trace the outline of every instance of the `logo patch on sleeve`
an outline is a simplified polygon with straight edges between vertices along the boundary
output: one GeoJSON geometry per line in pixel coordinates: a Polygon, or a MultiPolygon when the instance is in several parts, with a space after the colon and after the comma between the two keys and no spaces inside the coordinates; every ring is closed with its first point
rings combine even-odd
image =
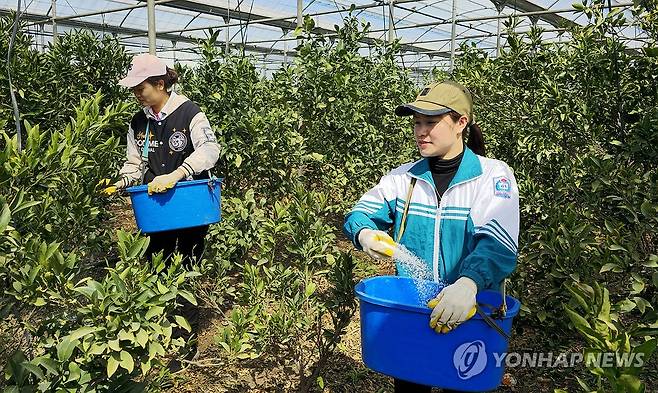
{"type": "Polygon", "coordinates": [[[185,134],[181,131],[177,131],[173,133],[169,139],[169,145],[170,149],[174,151],[179,152],[183,151],[187,145],[187,138],[185,134]]]}
{"type": "Polygon", "coordinates": [[[494,185],[494,196],[508,199],[511,198],[511,184],[510,180],[506,177],[502,176],[503,177],[496,177],[493,179],[494,185]]]}

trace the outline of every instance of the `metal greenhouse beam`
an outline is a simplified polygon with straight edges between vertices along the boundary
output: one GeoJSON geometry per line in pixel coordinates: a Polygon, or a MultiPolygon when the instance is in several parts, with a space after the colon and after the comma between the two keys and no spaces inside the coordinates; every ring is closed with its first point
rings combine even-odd
{"type": "MultiPolygon", "coordinates": [[[[278,17],[271,17],[267,15],[262,15],[251,12],[241,11],[222,6],[213,5],[204,1],[194,0],[172,0],[165,5],[172,8],[196,12],[201,12],[208,15],[223,16],[230,12],[233,19],[247,21],[251,24],[260,24],[279,28],[284,31],[293,31],[297,27],[296,16],[278,17]]],[[[412,44],[400,44],[403,50],[410,52],[426,51],[429,48],[425,48],[412,44]]],[[[324,35],[336,35],[334,30],[324,28],[317,26],[313,29],[313,33],[324,35]]],[[[381,6],[380,2],[361,6],[356,6],[355,9],[363,9],[381,6]]],[[[326,12],[307,14],[310,16],[315,16],[323,14],[331,14],[350,10],[335,10],[326,12]]],[[[371,37],[366,37],[361,41],[368,44],[374,44],[381,41],[371,37]]],[[[417,1],[415,0],[395,0],[396,4],[402,4],[417,1]]],[[[222,28],[236,24],[215,25],[214,28],[222,28]]],[[[211,26],[195,29],[193,30],[205,30],[211,28],[211,26]]],[[[179,30],[173,30],[164,32],[165,33],[181,32],[179,30]]],[[[162,34],[158,31],[158,35],[162,34]]]]}
{"type": "MultiPolygon", "coordinates": [[[[148,36],[148,31],[129,27],[121,27],[100,23],[83,21],[72,19],[61,21],[57,26],[63,26],[75,29],[88,29],[98,31],[103,31],[117,35],[127,34],[142,38],[148,36]]],[[[246,44],[247,45],[232,45],[235,47],[243,48],[247,52],[261,53],[283,55],[285,51],[269,48],[246,44]]],[[[183,42],[196,44],[199,38],[176,34],[162,34],[158,33],[158,39],[179,42],[183,42]]],[[[44,15],[29,13],[23,13],[21,17],[23,20],[34,21],[43,21],[44,15]]],[[[5,9],[0,9],[0,16],[11,15],[13,11],[5,9]]],[[[288,52],[288,55],[294,54],[294,52],[288,52]]]]}
{"type": "MultiPolygon", "coordinates": [[[[85,13],[81,13],[72,15],[60,16],[53,18],[47,18],[47,16],[42,20],[37,21],[27,24],[27,26],[39,25],[50,22],[54,19],[57,22],[68,20],[100,15],[113,13],[125,11],[131,11],[135,9],[148,7],[146,2],[144,3],[111,9],[107,9],[101,10],[85,13]]],[[[155,5],[164,4],[173,0],[155,0],[155,5]]]]}
{"type": "Polygon", "coordinates": [[[577,25],[578,24],[569,19],[561,16],[555,13],[551,13],[551,10],[540,6],[532,2],[525,0],[490,0],[497,7],[508,7],[515,10],[523,12],[546,12],[541,14],[536,15],[537,18],[546,22],[555,27],[568,27],[577,25]]]}

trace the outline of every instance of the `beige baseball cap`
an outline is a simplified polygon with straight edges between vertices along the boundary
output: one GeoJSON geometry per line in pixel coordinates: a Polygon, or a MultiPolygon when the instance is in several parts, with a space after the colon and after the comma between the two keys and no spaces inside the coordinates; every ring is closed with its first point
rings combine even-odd
{"type": "Polygon", "coordinates": [[[473,119],[473,102],[471,92],[460,84],[450,80],[431,84],[423,88],[414,102],[398,106],[395,111],[396,115],[401,116],[409,116],[418,113],[430,116],[438,116],[453,111],[468,117],[470,123],[473,119]]]}
{"type": "Polygon", "coordinates": [[[165,75],[167,72],[167,66],[162,60],[155,56],[150,54],[140,54],[133,58],[131,67],[126,76],[117,83],[122,86],[130,88],[137,86],[149,77],[165,75]]]}

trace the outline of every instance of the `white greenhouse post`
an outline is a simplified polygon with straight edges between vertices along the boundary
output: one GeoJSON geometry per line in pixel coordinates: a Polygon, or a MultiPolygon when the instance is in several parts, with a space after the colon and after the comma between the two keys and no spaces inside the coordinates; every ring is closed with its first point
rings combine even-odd
{"type": "Polygon", "coordinates": [[[395,40],[394,19],[394,0],[389,0],[389,18],[388,24],[389,22],[388,29],[388,42],[391,43],[395,40]]]}
{"type": "Polygon", "coordinates": [[[450,48],[451,46],[450,63],[449,72],[452,73],[454,69],[455,54],[456,48],[455,49],[456,41],[455,43],[456,37],[456,0],[452,0],[452,20],[451,39],[451,43],[450,48]]]}
{"type": "Polygon", "coordinates": [[[501,2],[503,3],[496,3],[496,9],[498,13],[497,24],[497,30],[496,51],[496,57],[500,57],[501,36],[501,20],[500,16],[504,8],[505,4],[505,2],[501,2]]]}
{"type": "Polygon", "coordinates": [[[225,53],[228,54],[230,50],[230,12],[231,4],[230,0],[227,3],[227,15],[225,19],[224,18],[226,26],[227,25],[225,28],[225,53]]]}
{"type": "Polygon", "coordinates": [[[149,54],[156,55],[156,33],[155,10],[155,0],[147,0],[147,9],[148,29],[149,54]]]}
{"type": "Polygon", "coordinates": [[[51,8],[52,24],[53,44],[55,44],[57,40],[58,36],[57,28],[56,15],[57,17],[56,8],[56,0],[51,0],[51,8]]]}
{"type": "MultiPolygon", "coordinates": [[[[303,10],[303,0],[297,0],[297,15],[296,24],[297,28],[301,27],[303,23],[303,14],[302,16],[303,10]]],[[[301,39],[297,39],[297,46],[301,45],[301,39]]]]}

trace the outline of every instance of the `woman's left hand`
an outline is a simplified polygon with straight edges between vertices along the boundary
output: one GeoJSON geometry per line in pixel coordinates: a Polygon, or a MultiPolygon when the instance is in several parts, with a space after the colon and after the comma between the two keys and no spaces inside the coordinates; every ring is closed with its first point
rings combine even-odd
{"type": "Polygon", "coordinates": [[[474,315],[476,310],[475,306],[476,302],[477,284],[471,279],[467,277],[461,277],[454,283],[443,288],[437,297],[429,302],[428,306],[433,309],[430,319],[430,327],[438,333],[446,333],[454,328],[474,315]]]}
{"type": "Polygon", "coordinates": [[[148,185],[148,194],[159,193],[165,192],[170,189],[173,188],[178,181],[185,177],[185,173],[182,168],[179,168],[174,171],[168,174],[155,177],[148,185]]]}

